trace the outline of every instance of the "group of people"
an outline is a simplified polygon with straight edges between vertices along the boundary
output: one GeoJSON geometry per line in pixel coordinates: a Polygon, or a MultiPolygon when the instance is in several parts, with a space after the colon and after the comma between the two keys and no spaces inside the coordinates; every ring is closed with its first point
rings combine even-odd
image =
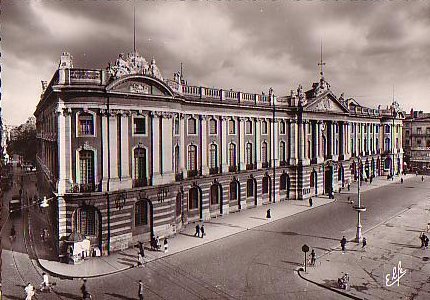
{"type": "MultiPolygon", "coordinates": [[[[42,273],[43,282],[40,284],[39,290],[42,292],[48,292],[52,291],[52,286],[53,284],[49,282],[49,278],[48,274],[44,273],[42,273]]],[[[28,283],[26,287],[24,289],[26,296],[25,300],[31,300],[32,298],[35,294],[35,290],[34,286],[30,283],[28,283]]]]}
{"type": "MultiPolygon", "coordinates": [[[[346,247],[347,241],[344,235],[343,237],[340,241],[342,252],[342,254],[344,254],[346,250],[346,247]]],[[[364,252],[366,249],[367,243],[367,239],[364,237],[363,236],[362,243],[362,248],[364,252]]]]}
{"type": "MultiPolygon", "coordinates": [[[[155,236],[155,234],[151,239],[151,250],[157,251],[161,250],[161,244],[159,236],[155,236]]],[[[164,238],[164,253],[167,253],[168,251],[168,239],[166,238],[164,238]]]]}
{"type": "Polygon", "coordinates": [[[205,229],[204,224],[201,225],[201,227],[198,223],[195,228],[195,232],[194,236],[200,237],[203,238],[205,234],[205,229]]]}

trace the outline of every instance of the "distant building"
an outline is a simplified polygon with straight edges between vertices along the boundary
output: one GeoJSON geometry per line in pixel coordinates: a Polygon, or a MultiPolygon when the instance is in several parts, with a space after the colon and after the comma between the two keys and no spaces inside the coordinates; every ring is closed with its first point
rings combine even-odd
{"type": "Polygon", "coordinates": [[[58,209],[58,235],[61,256],[72,250],[65,248],[63,241],[77,233],[90,237],[92,247],[99,247],[104,255],[127,246],[139,240],[147,240],[154,234],[161,236],[175,234],[186,224],[265,204],[292,199],[303,199],[339,190],[358,177],[359,167],[363,180],[376,176],[400,173],[403,165],[402,122],[404,115],[396,103],[385,109],[374,109],[361,106],[354,100],[335,95],[323,76],[307,92],[301,87],[285,96],[277,98],[271,89],[266,95],[188,85],[179,71],[172,80],[164,80],[153,59],[150,64],[138,54],[121,55],[107,70],[74,68],[71,54],[63,53],[59,67],[49,84],[42,83],[43,92],[35,113],[39,141],[38,170],[42,170],[38,186],[47,181],[46,196],[53,197],[53,207],[58,209]]]}
{"type": "Polygon", "coordinates": [[[405,155],[405,161],[409,171],[430,172],[430,113],[423,113],[423,111],[415,111],[412,109],[409,115],[407,115],[404,121],[404,132],[403,136],[405,155]]]}

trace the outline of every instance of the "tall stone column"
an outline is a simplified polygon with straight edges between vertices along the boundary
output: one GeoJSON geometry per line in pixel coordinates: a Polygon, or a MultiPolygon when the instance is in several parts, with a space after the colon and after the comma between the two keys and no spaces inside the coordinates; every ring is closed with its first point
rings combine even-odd
{"type": "Polygon", "coordinates": [[[302,122],[298,124],[299,134],[299,142],[298,157],[299,161],[303,162],[305,158],[305,125],[303,120],[302,122]]]}
{"type": "Polygon", "coordinates": [[[316,127],[317,131],[316,133],[317,139],[317,163],[322,163],[324,160],[323,140],[322,135],[322,121],[317,121],[316,127]]]}
{"type": "Polygon", "coordinates": [[[131,155],[129,147],[129,124],[130,112],[123,112],[121,115],[121,130],[120,134],[121,146],[121,188],[123,189],[128,188],[132,188],[132,182],[130,172],[130,159],[131,155]]]}
{"type": "Polygon", "coordinates": [[[298,132],[298,127],[297,120],[292,119],[289,124],[290,124],[290,134],[289,138],[290,144],[290,160],[289,164],[292,165],[297,165],[298,159],[298,142],[297,138],[298,132]]]}
{"type": "Polygon", "coordinates": [[[152,184],[157,185],[162,184],[162,180],[160,164],[161,153],[160,148],[160,114],[152,112],[151,114],[152,128],[151,134],[152,136],[152,184]]]}
{"type": "Polygon", "coordinates": [[[345,137],[344,122],[340,122],[338,123],[339,131],[339,158],[340,160],[344,160],[345,158],[345,137]]]}
{"type": "Polygon", "coordinates": [[[255,124],[255,148],[255,159],[257,167],[257,169],[261,169],[262,168],[261,155],[261,120],[257,118],[255,124]]]}
{"type": "Polygon", "coordinates": [[[335,161],[339,160],[338,159],[339,148],[339,144],[337,140],[338,138],[338,134],[336,134],[336,130],[337,122],[332,122],[331,126],[332,130],[332,141],[331,139],[332,147],[332,159],[335,161]]]}
{"type": "Polygon", "coordinates": [[[349,159],[351,156],[350,133],[350,124],[349,122],[345,122],[344,124],[345,136],[345,159],[349,159]]]}
{"type": "Polygon", "coordinates": [[[118,162],[118,127],[117,122],[118,120],[117,115],[116,111],[108,117],[109,147],[109,163],[110,171],[109,190],[113,191],[119,189],[119,185],[118,162]]]}
{"type": "Polygon", "coordinates": [[[183,114],[179,114],[178,117],[179,117],[180,129],[180,160],[179,158],[180,162],[179,161],[180,166],[180,170],[185,180],[187,177],[187,169],[185,164],[186,162],[186,157],[187,151],[185,141],[185,118],[183,114]]]}
{"type": "Polygon", "coordinates": [[[172,113],[166,112],[162,114],[161,125],[162,123],[162,128],[161,132],[162,136],[161,143],[162,141],[161,150],[161,165],[162,169],[161,169],[163,184],[175,182],[175,176],[173,168],[173,156],[174,151],[173,146],[173,117],[172,113]]]}
{"type": "Polygon", "coordinates": [[[101,126],[102,154],[102,171],[103,169],[102,176],[102,191],[108,191],[109,171],[108,166],[109,168],[109,153],[108,140],[109,136],[108,129],[108,113],[110,113],[106,110],[101,110],[101,126]]]}
{"type": "Polygon", "coordinates": [[[228,122],[228,117],[222,115],[221,120],[221,149],[221,163],[222,173],[227,173],[228,171],[228,147],[227,142],[228,122]]]}
{"type": "Polygon", "coordinates": [[[279,121],[275,119],[276,120],[271,120],[271,145],[272,153],[271,157],[272,163],[271,165],[277,167],[279,166],[279,142],[278,129],[279,121]]]}
{"type": "Polygon", "coordinates": [[[71,143],[71,110],[67,108],[60,104],[57,109],[58,130],[57,134],[58,156],[58,184],[57,191],[59,195],[64,195],[68,190],[71,186],[71,165],[70,161],[71,155],[70,151],[71,151],[70,145],[71,143]]]}
{"type": "Polygon", "coordinates": [[[360,154],[360,140],[359,127],[359,123],[354,123],[355,129],[355,140],[356,156],[360,156],[361,152],[360,154]]]}
{"type": "Polygon", "coordinates": [[[241,117],[239,119],[239,170],[246,170],[245,159],[245,123],[246,119],[241,117]]]}
{"type": "Polygon", "coordinates": [[[202,175],[209,175],[208,160],[207,150],[208,146],[207,139],[207,121],[208,117],[206,116],[201,116],[201,130],[200,134],[201,138],[201,152],[202,156],[200,162],[201,160],[201,165],[202,175]]]}

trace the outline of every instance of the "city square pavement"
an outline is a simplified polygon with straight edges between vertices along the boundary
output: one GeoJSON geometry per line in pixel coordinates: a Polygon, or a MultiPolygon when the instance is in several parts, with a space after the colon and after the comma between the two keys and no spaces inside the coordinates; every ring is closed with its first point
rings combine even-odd
{"type": "MultiPolygon", "coordinates": [[[[283,201],[245,210],[216,218],[204,222],[206,234],[204,238],[198,238],[194,236],[196,223],[189,224],[175,236],[169,239],[169,250],[167,254],[161,251],[149,251],[149,244],[145,244],[145,262],[149,262],[155,260],[190,249],[270,223],[317,207],[331,203],[336,200],[331,200],[326,196],[313,197],[313,206],[309,207],[308,201],[293,200],[283,201]],[[271,208],[271,219],[266,219],[266,210],[271,208]]],[[[88,278],[117,273],[137,266],[138,259],[137,248],[130,248],[126,250],[114,253],[107,257],[89,258],[76,265],[70,265],[57,262],[47,252],[47,244],[51,250],[55,247],[34,237],[36,253],[39,259],[38,260],[42,268],[54,275],[73,278],[88,278]]],[[[29,222],[33,228],[32,232],[38,232],[44,226],[49,226],[48,222],[49,218],[46,215],[41,217],[37,210],[33,210],[31,214],[31,219],[37,219],[37,222],[29,222]]],[[[385,178],[381,177],[376,179],[370,184],[365,183],[360,187],[363,192],[394,183],[398,183],[401,178],[396,178],[392,181],[387,181],[385,178]]],[[[354,191],[358,188],[356,183],[351,185],[351,190],[354,191]]],[[[416,175],[407,175],[403,177],[405,180],[416,175]]]]}
{"type": "Polygon", "coordinates": [[[376,226],[363,231],[363,235],[367,240],[367,246],[363,249],[361,244],[353,242],[355,236],[347,236],[348,242],[346,246],[346,252],[342,253],[339,243],[318,258],[315,267],[307,267],[307,272],[300,270],[300,275],[311,282],[335,291],[340,291],[360,299],[430,299],[430,249],[422,249],[419,237],[422,232],[430,236],[427,232],[427,225],[430,221],[430,195],[424,195],[419,204],[414,204],[376,226]],[[337,281],[344,273],[348,273],[350,277],[350,287],[345,291],[339,289],[337,281]]]}

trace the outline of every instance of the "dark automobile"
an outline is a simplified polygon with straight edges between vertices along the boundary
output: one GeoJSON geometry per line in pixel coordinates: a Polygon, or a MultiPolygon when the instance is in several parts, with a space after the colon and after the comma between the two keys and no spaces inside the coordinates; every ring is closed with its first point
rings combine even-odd
{"type": "Polygon", "coordinates": [[[14,195],[10,201],[9,204],[9,212],[10,214],[15,213],[20,213],[21,211],[21,197],[18,195],[14,195]]]}

